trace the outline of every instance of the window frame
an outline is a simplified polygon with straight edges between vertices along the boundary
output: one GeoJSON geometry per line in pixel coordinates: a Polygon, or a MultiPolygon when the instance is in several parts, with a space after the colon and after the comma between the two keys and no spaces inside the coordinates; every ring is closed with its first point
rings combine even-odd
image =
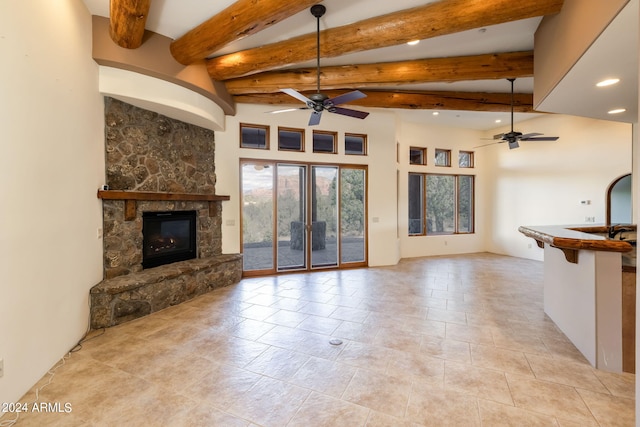
{"type": "Polygon", "coordinates": [[[240,127],[239,147],[245,149],[249,149],[270,150],[270,125],[264,125],[244,123],[240,123],[239,127],[240,127]],[[260,129],[264,130],[265,136],[264,147],[256,146],[248,146],[244,145],[244,140],[243,129],[260,129]]]}
{"type": "Polygon", "coordinates": [[[437,167],[451,167],[451,150],[449,149],[441,149],[437,148],[435,149],[434,160],[434,165],[437,167]],[[446,160],[445,164],[438,163],[438,159],[440,154],[445,154],[445,160],[446,160]]]}
{"type": "Polygon", "coordinates": [[[474,168],[475,166],[475,152],[473,151],[460,150],[458,154],[458,167],[461,168],[467,169],[468,168],[474,168]],[[465,154],[469,155],[469,166],[464,166],[460,165],[460,155],[465,154]]]}
{"type": "Polygon", "coordinates": [[[411,165],[426,166],[427,164],[427,149],[426,147],[422,147],[410,146],[409,149],[409,164],[411,165]],[[421,154],[421,161],[419,162],[414,162],[412,159],[412,151],[419,151],[421,154]]]}
{"type": "Polygon", "coordinates": [[[337,132],[331,131],[313,130],[312,137],[312,152],[322,154],[337,154],[337,132]],[[316,150],[316,135],[328,135],[332,136],[333,142],[333,146],[332,151],[316,150]]]}
{"type": "Polygon", "coordinates": [[[368,142],[366,134],[362,134],[347,132],[345,132],[344,137],[344,145],[345,155],[351,155],[368,156],[368,142]],[[348,152],[347,147],[347,137],[356,138],[362,138],[362,152],[348,152]]]}
{"type": "Polygon", "coordinates": [[[278,127],[278,151],[299,152],[305,152],[305,129],[300,128],[282,127],[278,127]],[[281,147],[280,142],[280,136],[282,131],[286,132],[299,133],[300,135],[300,149],[290,148],[285,148],[281,147]]]}
{"type": "MultiPolygon", "coordinates": [[[[422,204],[421,219],[421,233],[410,233],[410,223],[407,227],[407,237],[426,236],[467,235],[471,234],[475,234],[476,226],[475,222],[476,202],[476,176],[472,174],[449,174],[437,173],[415,172],[409,172],[409,176],[413,175],[421,177],[420,202],[422,204]],[[437,232],[429,231],[428,220],[429,222],[428,213],[428,176],[445,176],[454,178],[454,182],[453,186],[454,192],[454,204],[453,208],[454,218],[454,232],[437,232]],[[460,231],[461,227],[461,222],[459,208],[461,203],[460,182],[460,177],[471,178],[471,186],[470,229],[469,231],[460,231]]],[[[408,214],[411,209],[407,204],[408,214]]],[[[407,187],[409,192],[409,181],[407,187]]],[[[412,201],[408,199],[408,204],[412,201]]],[[[412,219],[407,218],[408,222],[412,219]]]]}
{"type": "Polygon", "coordinates": [[[425,236],[426,234],[426,183],[426,173],[413,172],[409,172],[407,184],[408,200],[407,220],[409,221],[408,226],[408,237],[421,236],[425,236]],[[411,221],[416,220],[410,217],[413,210],[409,205],[411,202],[411,176],[416,176],[420,178],[419,185],[420,185],[419,192],[419,196],[417,202],[421,205],[419,206],[420,216],[419,220],[420,222],[420,231],[411,233],[412,228],[411,221]]]}

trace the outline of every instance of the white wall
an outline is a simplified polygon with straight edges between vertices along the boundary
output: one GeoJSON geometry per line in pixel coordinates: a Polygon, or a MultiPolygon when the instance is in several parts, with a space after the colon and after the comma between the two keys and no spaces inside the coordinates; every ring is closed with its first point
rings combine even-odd
{"type": "MultiPolygon", "coordinates": [[[[543,251],[530,239],[518,232],[518,227],[522,225],[542,225],[587,224],[586,217],[595,217],[596,224],[605,222],[607,189],[613,180],[632,171],[632,126],[628,124],[561,115],[547,115],[519,123],[514,128],[522,133],[539,132],[549,136],[559,136],[560,140],[553,142],[520,142],[520,148],[511,150],[503,143],[487,147],[485,168],[487,172],[487,206],[485,227],[488,231],[486,249],[492,252],[539,260],[543,260],[543,251]],[[588,200],[591,204],[580,204],[588,200]]],[[[502,132],[506,129],[498,129],[487,134],[502,132]]]]}
{"type": "Polygon", "coordinates": [[[240,253],[240,212],[239,199],[240,189],[239,162],[241,158],[260,158],[306,162],[364,164],[368,165],[369,200],[368,204],[369,228],[369,266],[397,264],[399,258],[397,236],[396,185],[395,114],[374,109],[366,119],[361,120],[324,112],[319,126],[307,127],[310,111],[300,111],[277,114],[265,114],[278,108],[274,106],[239,104],[237,108],[237,116],[227,116],[225,131],[215,133],[216,143],[216,194],[231,195],[231,200],[223,203],[223,253],[240,253]],[[270,126],[270,150],[239,149],[239,123],[266,125],[270,126]],[[278,126],[305,129],[305,153],[297,153],[278,151],[277,146],[278,126]],[[338,154],[320,154],[312,152],[312,133],[313,129],[338,132],[338,154]],[[344,132],[367,134],[368,141],[368,156],[344,155],[344,132]]]}
{"type": "Polygon", "coordinates": [[[0,128],[2,132],[2,153],[0,160],[0,272],[0,358],[4,359],[4,377],[0,378],[0,402],[15,402],[82,337],[88,326],[88,296],[90,287],[102,279],[102,242],[97,237],[97,228],[102,226],[101,205],[96,196],[97,189],[104,181],[104,142],[102,98],[98,95],[97,66],[91,58],[91,18],[81,0],[0,1],[0,52],[3,64],[0,68],[0,128]]]}

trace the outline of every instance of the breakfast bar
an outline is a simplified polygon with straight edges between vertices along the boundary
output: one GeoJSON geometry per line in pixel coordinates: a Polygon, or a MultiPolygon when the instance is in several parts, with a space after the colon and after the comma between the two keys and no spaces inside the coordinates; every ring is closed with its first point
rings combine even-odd
{"type": "Polygon", "coordinates": [[[526,236],[534,239],[544,251],[544,311],[574,344],[594,367],[615,372],[635,372],[635,253],[636,225],[561,226],[520,226],[519,231],[526,236]]]}

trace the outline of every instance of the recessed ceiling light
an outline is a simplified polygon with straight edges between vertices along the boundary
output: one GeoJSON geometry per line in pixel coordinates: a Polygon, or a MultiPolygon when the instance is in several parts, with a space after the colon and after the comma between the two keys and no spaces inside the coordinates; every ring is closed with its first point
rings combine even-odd
{"type": "Polygon", "coordinates": [[[617,78],[612,78],[610,79],[606,79],[601,81],[596,84],[597,87],[604,87],[616,84],[617,83],[621,80],[617,78]]]}
{"type": "Polygon", "coordinates": [[[407,42],[408,45],[412,46],[416,45],[421,41],[419,40],[415,40],[407,42]]]}
{"type": "Polygon", "coordinates": [[[439,114],[439,112],[435,111],[431,114],[434,116],[438,116],[439,114]]]}
{"type": "Polygon", "coordinates": [[[497,119],[496,118],[495,123],[500,123],[503,121],[501,119],[497,119]]]}
{"type": "Polygon", "coordinates": [[[618,108],[620,109],[615,109],[608,111],[608,114],[617,114],[625,112],[627,110],[624,108],[618,108]]]}

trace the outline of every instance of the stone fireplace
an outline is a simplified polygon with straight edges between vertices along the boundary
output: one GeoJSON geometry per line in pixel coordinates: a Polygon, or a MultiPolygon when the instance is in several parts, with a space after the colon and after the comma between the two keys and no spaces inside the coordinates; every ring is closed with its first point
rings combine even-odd
{"type": "Polygon", "coordinates": [[[222,201],[230,198],[215,195],[214,132],[151,112],[108,97],[105,102],[106,191],[97,192],[103,204],[104,244],[104,280],[91,289],[91,327],[95,329],[115,325],[185,301],[219,287],[236,283],[242,275],[241,254],[221,254],[221,221],[222,201]],[[144,260],[145,242],[143,231],[144,218],[171,215],[191,211],[194,218],[195,245],[193,259],[181,260],[158,266],[154,261],[144,260]]]}

